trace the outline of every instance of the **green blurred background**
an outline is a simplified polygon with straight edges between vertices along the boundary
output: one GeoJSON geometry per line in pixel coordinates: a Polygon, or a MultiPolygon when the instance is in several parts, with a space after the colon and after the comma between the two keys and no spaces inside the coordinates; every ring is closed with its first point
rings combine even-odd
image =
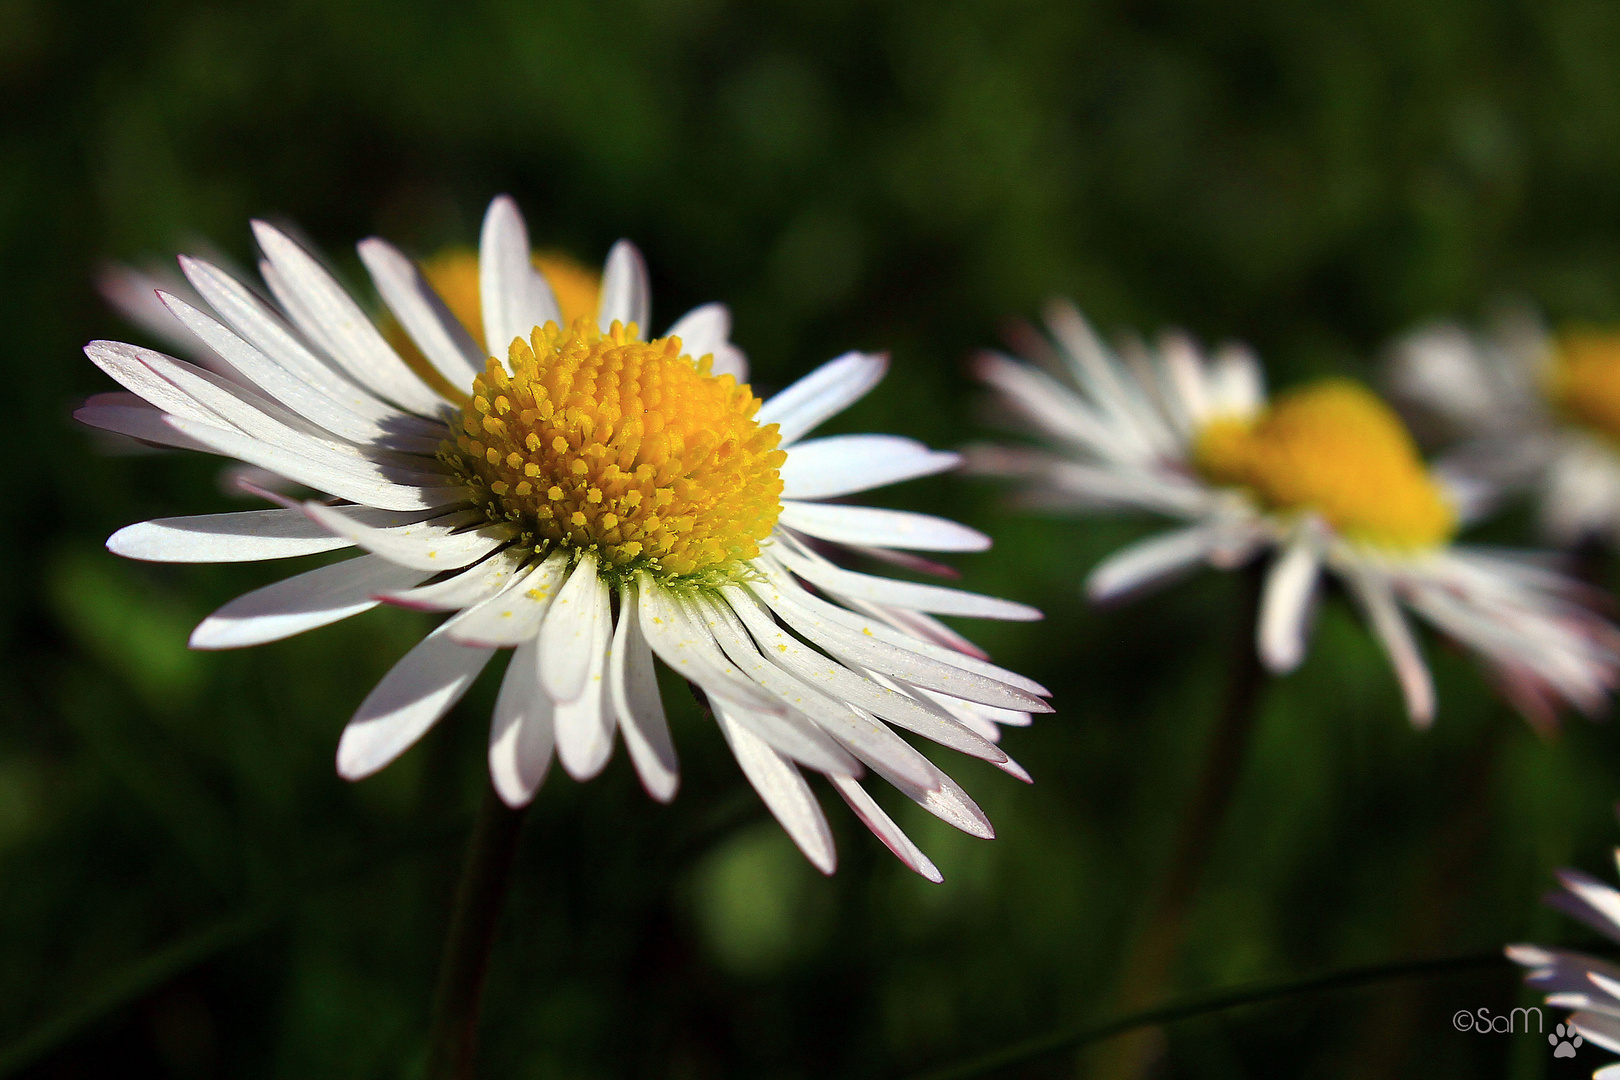
{"type": "MultiPolygon", "coordinates": [[[[246,262],[250,215],[292,219],[359,282],[352,241],[379,232],[419,255],[471,240],[491,194],[517,195],[537,241],[594,263],[621,234],[643,245],[654,275],[657,326],[706,299],[728,300],[761,389],[777,388],[847,347],[892,349],[890,380],[828,429],[895,431],[949,447],[986,434],[962,361],[1053,292],[1074,295],[1105,330],[1181,325],[1208,342],[1239,336],[1262,350],[1277,386],[1331,371],[1371,376],[1380,343],[1420,319],[1526,295],[1563,320],[1620,319],[1620,8],[1607,0],[924,2],[617,0],[104,4],[0,0],[0,360],[17,422],[0,529],[0,1075],[43,1077],[409,1077],[421,1070],[426,1012],[461,845],[481,791],[492,676],[400,763],[356,786],[336,778],[331,759],[343,721],[426,623],[388,610],[241,655],[188,653],[188,628],[219,604],[287,568],[134,565],[102,550],[108,532],[146,516],[230,509],[213,461],[187,455],[108,457],[66,419],[77,398],[111,387],[78,352],[91,337],[139,338],[93,292],[97,263],[159,256],[202,239],[246,262]]],[[[943,759],[996,821],[1000,839],[976,842],[907,807],[894,808],[947,876],[937,888],[907,873],[823,790],[839,841],[840,872],[823,880],[761,812],[714,730],[669,686],[684,783],[673,807],[651,804],[623,758],[585,787],[555,771],[531,811],[488,996],[484,1074],[503,1077],[892,1077],[1108,1012],[1122,950],[1163,863],[1220,696],[1239,582],[1212,573],[1123,611],[1089,611],[1077,593],[1087,569],[1146,523],[1048,521],[1005,514],[995,484],[945,478],[879,493],[890,506],[943,508],[996,536],[994,552],[959,559],[966,585],[1042,605],[1044,624],[964,627],[1005,662],[1052,686],[1059,713],[1006,739],[1037,780],[1029,789],[977,762],[943,759]]],[[[1442,701],[1434,731],[1410,731],[1383,660],[1342,603],[1333,600],[1304,669],[1273,686],[1176,975],[1180,994],[1389,959],[1590,937],[1535,902],[1562,863],[1609,875],[1620,752],[1614,728],[1576,720],[1545,741],[1493,699],[1469,659],[1430,639],[1442,701]]],[[[1507,965],[1224,1013],[1171,1028],[1167,1076],[1584,1076],[1602,1052],[1553,1065],[1544,1039],[1454,1032],[1452,1012],[1526,1001],[1507,965]]],[[[1075,1058],[1060,1055],[1008,1075],[1074,1076],[1075,1058]]],[[[1520,540],[1522,514],[1485,535],[1520,540]]]]}

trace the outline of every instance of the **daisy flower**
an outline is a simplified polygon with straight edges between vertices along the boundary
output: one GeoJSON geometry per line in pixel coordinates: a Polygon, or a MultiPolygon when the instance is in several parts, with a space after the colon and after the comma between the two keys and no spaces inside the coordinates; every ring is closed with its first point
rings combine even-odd
{"type": "Polygon", "coordinates": [[[142,522],[116,532],[107,546],[125,557],[172,562],[252,562],[357,547],[363,554],[290,577],[230,602],[195,628],[194,648],[234,648],[277,640],[386,603],[453,614],[397,663],[362,703],[338,743],[337,771],[349,780],[371,775],[403,753],[459,699],[498,649],[514,649],[495,706],[488,756],[495,790],[513,807],[533,799],[554,755],[576,780],[600,773],[619,734],[647,792],[665,802],[677,791],[677,764],[655,673],[654,656],[701,691],[744,773],[800,848],[825,873],[836,865],[830,829],[801,769],[822,773],[868,827],[913,870],[936,881],[940,874],[859,783],[867,768],[936,815],[975,836],[993,836],[988,820],[963,790],[895,731],[897,727],[1028,777],[996,744],[999,727],[1049,710],[1041,685],[994,665],[935,614],[1033,620],[1039,612],[1005,600],[852,571],[826,557],[844,551],[915,560],[904,551],[982,551],[988,538],[946,519],[828,501],[956,466],[959,458],[893,435],[806,436],[882,380],[886,358],[858,352],[835,359],[762,404],[746,384],[746,358],[729,340],[729,313],[718,303],[695,308],[659,339],[643,339],[651,298],[639,252],[622,240],[607,257],[595,316],[564,324],[548,277],[533,268],[525,225],[513,201],[499,197],[484,218],[477,267],[481,337],[505,355],[492,358],[410,260],[381,239],[363,240],[358,251],[387,308],[432,370],[418,374],[318,260],[277,228],[255,222],[263,279],[274,304],[205,259],[179,260],[197,303],[160,291],[161,304],[229,370],[225,374],[129,344],[93,341],[85,353],[130,393],[94,399],[75,415],[88,424],[156,443],[204,450],[268,470],[329,497],[273,509],[142,522]]]}
{"type": "Polygon", "coordinates": [[[1443,468],[1497,491],[1534,491],[1541,527],[1550,540],[1567,547],[1593,537],[1620,544],[1620,333],[1587,330],[1553,335],[1528,311],[1509,311],[1500,316],[1488,330],[1477,333],[1451,323],[1431,325],[1406,336],[1393,348],[1390,377],[1392,391],[1457,446],[1446,455],[1443,468]]]}
{"type": "Polygon", "coordinates": [[[1229,569],[1269,556],[1257,628],[1257,650],[1266,667],[1277,674],[1294,669],[1305,655],[1315,598],[1326,575],[1338,581],[1360,607],[1393,665],[1413,724],[1429,725],[1436,709],[1430,675],[1403,608],[1475,651],[1520,710],[1537,726],[1551,724],[1564,701],[1589,714],[1602,709],[1616,676],[1620,636],[1576,601],[1579,585],[1520,554],[1455,546],[1459,501],[1425,465],[1400,421],[1377,397],[1356,383],[1332,378],[1266,399],[1261,368],[1250,352],[1234,346],[1207,357],[1187,339],[1170,335],[1153,351],[1135,347],[1127,358],[1108,350],[1071,305],[1053,305],[1047,316],[1052,339],[1026,334],[1057,375],[993,352],[978,359],[978,373],[1051,448],[981,447],[969,452],[971,469],[1023,479],[1031,503],[1064,511],[1140,510],[1183,522],[1105,559],[1090,575],[1086,592],[1097,602],[1113,601],[1206,564],[1229,569]]]}
{"type": "MultiPolygon", "coordinates": [[[[1528,986],[1548,991],[1545,1003],[1550,1007],[1576,1010],[1567,1021],[1585,1039],[1620,1054],[1620,968],[1610,962],[1575,952],[1520,943],[1505,948],[1506,957],[1530,970],[1524,979],[1528,986]]],[[[1563,869],[1557,874],[1563,890],[1547,893],[1542,902],[1582,922],[1620,944],[1620,892],[1576,869],[1563,869]]],[[[1596,1069],[1593,1080],[1620,1080],[1620,1062],[1596,1069]]],[[[1616,850],[1616,860],[1620,865],[1620,849],[1616,850]]]]}

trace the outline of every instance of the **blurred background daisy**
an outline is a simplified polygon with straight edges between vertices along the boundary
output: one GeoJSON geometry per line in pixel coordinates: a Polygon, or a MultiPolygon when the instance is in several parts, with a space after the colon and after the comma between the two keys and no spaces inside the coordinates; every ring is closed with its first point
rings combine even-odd
{"type": "MultiPolygon", "coordinates": [[[[1602,0],[1526,4],[1062,3],[745,4],[708,0],[203,5],[181,0],[129,5],[0,0],[0,209],[6,366],[21,432],[8,470],[0,789],[0,1072],[45,1076],[397,1076],[418,1060],[447,895],[483,784],[499,671],[476,681],[452,714],[388,769],[349,785],[330,766],[346,710],[434,625],[431,615],[384,609],[259,649],[199,654],[183,647],[192,626],[225,603],[282,575],[274,565],[138,565],[104,551],[109,533],[152,516],[241,510],[206,456],[107,457],[69,413],[107,383],[78,350],[97,337],[168,347],[106,304],[95,284],[106,264],[174,272],[168,252],[193,250],[254,277],[249,218],[291,226],[374,315],[382,311],[351,241],[379,234],[427,265],[474,248],[489,197],[509,190],[530,214],[533,248],[592,269],[621,235],[643,246],[661,314],[725,299],[763,398],[846,349],[891,353],[889,377],[819,433],[891,432],[944,448],[990,437],[965,360],[1053,295],[1078,296],[1106,341],[1121,327],[1182,326],[1199,342],[1248,342],[1278,389],[1339,375],[1377,386],[1385,343],[1434,320],[1469,320],[1502,293],[1526,297],[1553,328],[1620,325],[1620,23],[1602,0]]],[[[959,588],[1041,607],[1044,623],[957,623],[997,660],[1051,688],[1058,715],[1002,737],[1034,785],[957,754],[938,757],[997,825],[994,844],[961,834],[896,793],[876,797],[945,877],[931,886],[873,843],[851,813],[828,813],[840,872],[822,878],[771,819],[679,684],[664,687],[682,774],[678,799],[651,807],[625,754],[589,785],[549,782],[536,795],[489,989],[484,1067],[498,1076],[897,1076],[1110,1011],[1127,939],[1166,860],[1229,667],[1241,575],[1209,572],[1107,612],[1082,597],[1088,571],[1163,522],[1004,514],[1011,485],[934,475],[873,492],[870,504],[951,517],[995,538],[992,551],[951,556],[959,588]]],[[[1620,782],[1620,729],[1581,721],[1539,737],[1480,675],[1473,655],[1427,640],[1439,719],[1418,737],[1381,645],[1351,604],[1325,603],[1301,665],[1268,692],[1172,976],[1176,994],[1408,956],[1496,951],[1506,941],[1585,943],[1594,934],[1534,903],[1558,866],[1604,866],[1620,782]]],[[[1530,1077],[1553,1065],[1547,1044],[1455,1032],[1454,1011],[1536,1001],[1504,960],[1487,971],[1311,996],[1170,1026],[1169,1076],[1530,1077]]],[[[1460,539],[1517,548],[1536,538],[1534,514],[1515,498],[1460,539]]],[[[1024,1071],[1072,1076],[1061,1058],[1024,1071]]]]}
{"type": "Polygon", "coordinates": [[[1595,542],[1612,550],[1620,538],[1620,330],[1575,326],[1555,336],[1530,308],[1504,307],[1485,328],[1473,329],[1454,322],[1434,322],[1399,339],[1392,348],[1388,379],[1392,390],[1445,454],[1442,467],[1458,484],[1479,484],[1483,496],[1501,500],[1528,493],[1533,499],[1540,531],[1551,541],[1569,547],[1595,542]]]}

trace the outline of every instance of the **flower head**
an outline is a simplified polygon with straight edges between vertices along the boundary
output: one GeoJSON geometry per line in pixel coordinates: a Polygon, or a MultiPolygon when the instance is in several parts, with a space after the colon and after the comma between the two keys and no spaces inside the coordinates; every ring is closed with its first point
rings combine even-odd
{"type": "Polygon", "coordinates": [[[1291,670],[1303,660],[1316,595],[1324,573],[1338,579],[1358,604],[1391,659],[1414,724],[1429,724],[1435,708],[1431,678],[1402,608],[1411,610],[1479,655],[1517,706],[1537,725],[1551,724],[1562,702],[1592,713],[1603,707],[1620,665],[1620,635],[1577,602],[1578,585],[1520,554],[1469,549],[1451,542],[1467,507],[1442,475],[1430,470],[1398,417],[1370,391],[1349,380],[1329,379],[1266,399],[1260,365],[1247,350],[1229,346],[1211,357],[1177,335],[1125,361],[1102,343],[1072,306],[1054,305],[1047,314],[1052,341],[1031,333],[1027,342],[1057,374],[997,353],[981,356],[978,372],[1045,441],[1048,448],[988,446],[970,452],[971,468],[1023,479],[1031,503],[1064,511],[1141,510],[1186,522],[1117,553],[1092,572],[1086,589],[1096,601],[1110,601],[1164,582],[1203,563],[1228,568],[1269,557],[1257,631],[1260,658],[1276,673],[1291,670]]]}
{"type": "MultiPolygon", "coordinates": [[[[1620,1054],[1620,967],[1606,960],[1567,950],[1546,948],[1531,944],[1514,944],[1504,950],[1509,959],[1529,969],[1525,984],[1547,992],[1547,1006],[1575,1010],[1567,1022],[1586,1039],[1620,1054]]],[[[1557,874],[1563,889],[1549,892],[1542,901],[1620,943],[1620,892],[1581,871],[1566,868],[1557,874]]],[[[1593,1080],[1620,1080],[1620,1063],[1613,1063],[1595,1070],[1593,1080]]],[[[1620,865],[1620,849],[1615,850],[1616,860],[1620,865]]]]}
{"type": "Polygon", "coordinates": [[[850,352],[764,402],[753,394],[723,306],[698,307],[657,338],[646,338],[650,295],[640,253],[622,240],[607,258],[595,313],[565,317],[546,273],[535,270],[520,213],[504,196],[489,207],[476,264],[477,306],[467,303],[466,265],[419,268],[383,240],[362,241],[359,252],[392,318],[420,358],[414,367],[309,253],[270,225],[254,224],[273,307],[211,262],[180,260],[198,302],[160,292],[162,305],[219,360],[212,371],[137,346],[94,341],[85,352],[135,397],[92,401],[76,415],[94,427],[237,458],[330,496],[268,510],[142,522],[115,533],[108,547],[128,557],[183,562],[267,560],[355,546],[365,554],[289,578],[230,602],[196,628],[193,646],[226,649],[276,640],[385,603],[453,614],[390,671],[360,706],[338,745],[338,772],[353,780],[378,771],[407,749],[460,698],[497,649],[515,649],[500,688],[489,744],[494,787],[513,806],[532,800],[554,756],[579,780],[605,767],[619,734],[648,793],[667,801],[677,790],[677,765],[654,670],[654,655],[701,690],[745,774],[806,855],[828,873],[835,865],[830,831],[800,768],[821,772],[868,826],[911,868],[937,881],[939,873],[858,782],[868,767],[937,816],[979,837],[992,835],[988,821],[964,791],[894,730],[904,729],[1028,777],[996,745],[1000,726],[1049,710],[1040,685],[996,666],[933,614],[1032,619],[1033,608],[952,589],[873,576],[836,565],[826,553],[984,549],[986,537],[942,518],[822,501],[954,467],[959,458],[892,435],[804,437],[874,387],[887,370],[884,356],[850,352]]]}
{"type": "Polygon", "coordinates": [[[1475,498],[1485,499],[1524,490],[1534,493],[1542,530],[1554,542],[1570,547],[1591,537],[1620,543],[1620,333],[1585,328],[1554,335],[1527,311],[1504,312],[1487,331],[1475,332],[1453,324],[1430,325],[1402,338],[1392,351],[1391,389],[1448,448],[1441,467],[1461,483],[1471,484],[1475,498]]]}

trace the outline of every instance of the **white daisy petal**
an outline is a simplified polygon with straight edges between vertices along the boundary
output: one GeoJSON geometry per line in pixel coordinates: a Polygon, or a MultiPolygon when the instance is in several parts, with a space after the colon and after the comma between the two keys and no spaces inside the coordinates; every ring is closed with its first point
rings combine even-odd
{"type": "Polygon", "coordinates": [[[922,550],[971,552],[987,550],[991,544],[990,538],[976,530],[949,520],[929,515],[871,507],[799,502],[783,499],[779,524],[823,540],[841,543],[922,550]]]}
{"type": "Polygon", "coordinates": [[[788,458],[779,471],[784,485],[782,498],[790,500],[821,499],[846,495],[949,470],[962,462],[960,454],[933,450],[915,440],[889,435],[840,435],[799,442],[788,448],[788,458]]]}
{"type": "MultiPolygon", "coordinates": [[[[170,415],[217,426],[229,426],[229,422],[165,379],[147,362],[147,358],[163,357],[153,351],[117,342],[93,341],[84,347],[85,354],[92,362],[126,389],[170,415]]],[[[164,358],[176,364],[181,363],[171,358],[164,358]]]]}
{"type": "Polygon", "coordinates": [[[445,636],[442,625],[403,657],[366,698],[342,733],[337,754],[338,773],[348,780],[359,780],[385,767],[413,744],[463,696],[495,650],[460,646],[445,636]]]}
{"type": "Polygon", "coordinates": [[[1573,914],[1611,939],[1620,941],[1620,892],[1591,876],[1576,870],[1559,871],[1559,880],[1569,897],[1579,901],[1584,906],[1582,910],[1566,909],[1567,913],[1573,914]]]}
{"type": "Polygon", "coordinates": [[[1085,589],[1088,597],[1096,603],[1105,604],[1158,587],[1206,562],[1220,542],[1221,528],[1216,524],[1203,524],[1153,536],[1126,547],[1110,556],[1095,568],[1087,578],[1085,589]]]}
{"type": "Polygon", "coordinates": [[[1294,670],[1304,658],[1308,628],[1321,562],[1316,546],[1307,538],[1290,543],[1277,558],[1267,573],[1262,597],[1256,642],[1262,659],[1271,671],[1281,674],[1294,670]]]}
{"type": "Polygon", "coordinates": [[[883,379],[888,367],[888,355],[850,352],[823,365],[766,401],[755,416],[760,425],[779,424],[781,445],[787,447],[831,417],[863,397],[883,379]]]}
{"type": "MultiPolygon", "coordinates": [[[[349,540],[335,536],[297,509],[270,509],[150,520],[126,526],[110,536],[106,543],[109,550],[121,556],[148,561],[184,563],[239,562],[277,559],[332,550],[352,546],[349,540]]],[[[369,511],[372,525],[406,524],[430,512],[421,510],[415,514],[369,511]]]]}
{"type": "Polygon", "coordinates": [[[238,432],[270,451],[292,455],[306,474],[359,479],[372,478],[390,483],[430,489],[446,482],[439,464],[428,458],[373,450],[367,451],[333,436],[245,386],[234,384],[214,373],[160,353],[116,343],[94,343],[86,350],[127,387],[170,413],[169,422],[196,439],[198,432],[186,430],[188,424],[200,423],[238,432]]]}
{"type": "Polygon", "coordinates": [[[836,867],[836,854],[827,822],[808,785],[793,764],[736,721],[728,706],[717,703],[714,710],[717,721],[743,772],[772,813],[812,864],[825,874],[831,875],[836,867]]]}
{"type": "Polygon", "coordinates": [[[489,748],[489,761],[492,784],[504,803],[514,808],[525,806],[531,801],[545,779],[553,755],[554,741],[553,705],[539,685],[537,643],[532,638],[514,652],[504,677],[493,715],[489,748]]]}
{"type": "Polygon", "coordinates": [[[892,732],[882,728],[882,738],[889,742],[881,757],[869,757],[865,752],[857,750],[857,756],[881,776],[930,813],[964,832],[982,839],[993,839],[995,834],[989,819],[964,790],[920,753],[892,732]],[[895,762],[904,762],[907,766],[904,772],[894,770],[895,762]],[[918,774],[924,777],[923,783],[913,778],[918,774]]]}
{"type": "Polygon", "coordinates": [[[181,255],[180,264],[185,275],[218,316],[242,338],[310,386],[348,410],[388,426],[389,430],[432,435],[431,423],[400,410],[376,398],[314,355],[279,318],[252,291],[221,269],[205,261],[181,255]]]}
{"type": "MultiPolygon", "coordinates": [[[[510,547],[501,550],[483,561],[439,581],[414,588],[380,593],[377,598],[392,605],[421,611],[458,611],[472,606],[504,590],[530,557],[531,552],[510,547]]],[[[475,642],[475,644],[494,644],[490,642],[475,642]]]]}
{"type": "MultiPolygon", "coordinates": [[[[733,701],[732,717],[760,738],[793,761],[824,773],[861,774],[860,764],[810,716],[778,697],[764,693],[759,685],[749,680],[746,669],[732,665],[731,654],[716,639],[710,619],[700,617],[678,598],[671,598],[666,612],[684,639],[688,640],[722,678],[701,684],[700,688],[712,706],[718,701],[733,701]],[[766,709],[734,704],[743,697],[736,692],[744,687],[771,707],[766,709]]],[[[736,638],[730,638],[731,649],[750,664],[746,650],[738,651],[736,638]]]]}
{"type": "Polygon", "coordinates": [[[484,370],[485,351],[470,335],[409,259],[386,241],[373,237],[358,244],[359,253],[384,301],[422,353],[450,385],[458,388],[469,386],[484,370]]]}
{"type": "Polygon", "coordinates": [[[1216,414],[1237,417],[1251,416],[1263,407],[1266,395],[1261,365],[1253,353],[1243,346],[1231,345],[1222,348],[1216,356],[1208,373],[1211,412],[1216,414]]]}
{"type": "Polygon", "coordinates": [[[713,357],[711,370],[716,376],[730,374],[739,383],[747,383],[749,372],[747,358],[740,348],[730,342],[731,314],[725,304],[709,303],[693,309],[676,322],[668,331],[668,336],[681,338],[684,352],[700,360],[705,354],[713,357]]]}
{"type": "Polygon", "coordinates": [[[170,271],[145,272],[117,264],[105,264],[96,273],[96,286],[102,297],[126,319],[157,339],[167,348],[178,351],[194,362],[207,366],[217,363],[218,358],[175,323],[173,316],[157,297],[159,290],[175,292],[185,283],[170,271]]]}
{"type": "Polygon", "coordinates": [[[975,370],[980,379],[1001,392],[1006,403],[1039,429],[1091,453],[1112,464],[1136,463],[1152,455],[1141,439],[1130,437],[1123,426],[1104,417],[1089,407],[1072,391],[1049,375],[995,353],[982,353],[975,360],[975,370]]]}
{"type": "Polygon", "coordinates": [[[412,454],[392,454],[381,448],[365,450],[308,421],[244,384],[235,384],[214,373],[160,353],[125,347],[139,363],[204,411],[209,422],[217,422],[267,444],[306,458],[311,466],[375,476],[394,482],[426,487],[444,483],[442,468],[435,460],[412,454]]]}
{"type": "Polygon", "coordinates": [[[865,772],[859,761],[823,729],[803,714],[788,710],[779,715],[737,706],[730,711],[733,719],[783,756],[799,766],[811,769],[829,777],[838,775],[859,776],[865,772]]]}
{"type": "Polygon", "coordinates": [[[722,590],[730,609],[745,626],[763,656],[808,685],[822,689],[828,697],[867,709],[884,719],[961,752],[995,762],[1006,759],[1004,752],[942,711],[912,697],[870,681],[821,654],[809,649],[779,627],[757,600],[739,586],[729,586],[722,590]]]}
{"type": "Polygon", "coordinates": [[[783,701],[790,709],[807,717],[836,740],[860,754],[883,759],[890,768],[917,784],[926,784],[930,778],[929,771],[900,755],[889,761],[896,738],[880,722],[858,716],[848,703],[831,698],[787,673],[761,656],[748,634],[727,605],[706,596],[681,601],[690,615],[704,624],[732,663],[749,678],[783,701]]]}
{"type": "Polygon", "coordinates": [[[423,416],[437,416],[446,403],[403,362],[358,305],[317,261],[286,235],[263,221],[254,221],[253,230],[260,247],[323,341],[328,342],[333,360],[362,386],[407,410],[423,416]]]}
{"type": "Polygon", "coordinates": [[[166,307],[234,372],[275,399],[279,403],[323,429],[351,441],[430,455],[436,452],[439,440],[431,433],[419,434],[412,430],[394,431],[388,423],[353,412],[281,365],[213,319],[167,292],[159,294],[166,307]]]}
{"type": "Polygon", "coordinates": [[[1023,604],[939,586],[882,578],[841,569],[807,552],[793,550],[785,543],[774,548],[773,554],[797,575],[826,590],[859,598],[941,614],[1020,621],[1033,621],[1043,618],[1038,610],[1023,604]]]}
{"type": "Polygon", "coordinates": [[[650,314],[650,289],[645,261],[634,244],[621,238],[612,248],[604,266],[597,322],[604,331],[616,321],[626,326],[633,324],[640,328],[644,339],[648,333],[650,314]]]}
{"type": "Polygon", "coordinates": [[[988,661],[988,653],[935,617],[911,609],[889,606],[843,597],[840,601],[851,611],[873,617],[905,635],[945,648],[946,655],[959,654],[982,661],[988,661]]]}
{"type": "MultiPolygon", "coordinates": [[[[542,632],[544,621],[558,596],[568,565],[568,555],[558,550],[529,568],[511,577],[502,588],[463,610],[448,627],[449,636],[461,644],[479,646],[512,647],[541,634],[541,649],[546,648],[542,632]]],[[[544,672],[545,662],[542,651],[541,667],[544,672]]]]}
{"type": "Polygon", "coordinates": [[[683,678],[698,686],[712,699],[717,697],[733,701],[753,713],[785,714],[786,708],[745,678],[731,666],[709,636],[687,620],[674,600],[644,571],[637,578],[637,597],[640,610],[639,625],[653,650],[663,662],[683,678]]]}
{"type": "Polygon", "coordinates": [[[485,346],[489,353],[504,362],[511,342],[519,337],[527,341],[534,328],[553,322],[561,324],[561,315],[549,284],[532,266],[527,229],[516,203],[508,196],[502,195],[492,201],[483,220],[479,252],[480,294],[485,346]]]}
{"type": "Polygon", "coordinates": [[[307,501],[302,508],[308,516],[335,534],[401,565],[432,571],[450,570],[473,564],[508,543],[516,531],[511,525],[482,525],[467,531],[458,531],[484,520],[477,511],[463,510],[448,515],[394,528],[382,529],[367,524],[348,509],[307,501]]]}
{"type": "Polygon", "coordinates": [[[180,432],[171,425],[162,411],[143,402],[137,406],[118,404],[87,405],[76,410],[73,414],[74,419],[91,427],[162,446],[212,453],[212,448],[202,442],[180,432]]]}
{"type": "Polygon", "coordinates": [[[1347,573],[1346,579],[1392,664],[1402,691],[1410,720],[1419,729],[1427,728],[1434,719],[1436,704],[1432,679],[1410,627],[1400,610],[1389,582],[1381,575],[1368,571],[1347,573]]]}
{"type": "Polygon", "coordinates": [[[736,701],[743,697],[737,691],[745,688],[771,706],[768,710],[744,705],[733,705],[732,718],[779,752],[798,763],[827,774],[840,773],[860,775],[860,764],[810,717],[779,698],[768,695],[730,660],[730,656],[716,640],[708,621],[697,617],[679,599],[671,598],[667,610],[668,618],[685,640],[689,641],[720,676],[698,686],[713,707],[726,700],[736,701]]]}
{"type": "Polygon", "coordinates": [[[1197,349],[1184,335],[1175,334],[1166,336],[1160,350],[1160,354],[1167,383],[1171,388],[1176,401],[1184,435],[1193,435],[1212,414],[1209,387],[1206,380],[1202,358],[1197,349]]]}
{"type": "Polygon", "coordinates": [[[856,780],[846,777],[832,777],[832,782],[836,790],[867,827],[908,867],[931,882],[940,883],[944,878],[931,861],[889,817],[856,780]]]}
{"type": "Polygon", "coordinates": [[[599,623],[603,617],[602,601],[607,593],[607,585],[600,575],[595,553],[585,552],[580,557],[552,603],[540,630],[541,681],[553,700],[562,703],[576,700],[584,692],[594,654],[605,648],[599,623]]]}
{"type": "Polygon", "coordinates": [[[243,595],[220,608],[197,626],[188,642],[192,648],[209,650],[239,648],[280,640],[352,616],[376,606],[378,592],[410,587],[428,576],[427,572],[399,566],[374,555],[364,555],[287,578],[243,595]]]}
{"type": "Polygon", "coordinates": [[[954,696],[991,705],[1036,711],[1051,711],[1041,697],[1047,692],[1039,684],[971,656],[908,637],[883,624],[830,603],[803,590],[781,570],[763,559],[753,564],[767,574],[767,582],[748,582],[748,587],[800,635],[827,651],[871,669],[954,696]]]}
{"type": "Polygon", "coordinates": [[[1620,1053],[1620,1017],[1592,1011],[1578,1011],[1569,1016],[1569,1023],[1588,1040],[1612,1052],[1620,1053]]]}
{"type": "Polygon", "coordinates": [[[651,649],[640,629],[639,604],[632,581],[622,593],[609,664],[609,700],[636,771],[649,795],[661,802],[671,802],[678,786],[678,764],[657,681],[651,649]]]}
{"type": "MultiPolygon", "coordinates": [[[[611,757],[615,724],[614,713],[607,700],[607,673],[614,634],[612,625],[609,593],[605,583],[593,573],[599,587],[584,594],[583,602],[597,604],[599,611],[584,620],[592,633],[591,652],[585,662],[585,675],[582,688],[574,699],[556,704],[555,718],[558,759],[572,778],[583,782],[599,774],[611,757]]],[[[548,694],[544,653],[547,644],[541,639],[541,681],[548,694]]]]}
{"type": "Polygon", "coordinates": [[[335,459],[318,459],[312,454],[275,445],[237,431],[170,415],[164,421],[179,434],[217,454],[238,459],[336,497],[382,509],[404,511],[438,508],[466,502],[466,488],[448,483],[423,486],[387,479],[377,467],[335,459]]]}

